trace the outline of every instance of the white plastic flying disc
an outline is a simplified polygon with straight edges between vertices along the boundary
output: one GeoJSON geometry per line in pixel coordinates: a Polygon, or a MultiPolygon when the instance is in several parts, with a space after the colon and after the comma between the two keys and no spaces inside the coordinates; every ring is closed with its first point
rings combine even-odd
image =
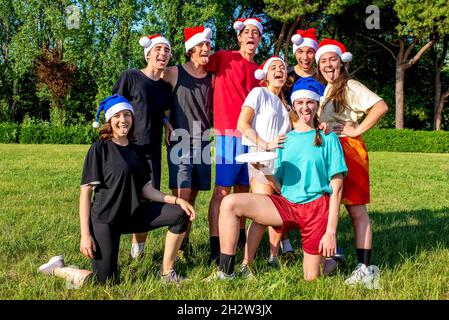
{"type": "Polygon", "coordinates": [[[257,162],[269,161],[277,158],[278,154],[274,152],[250,152],[252,153],[247,153],[241,154],[236,156],[235,160],[238,162],[256,163],[257,162]]]}

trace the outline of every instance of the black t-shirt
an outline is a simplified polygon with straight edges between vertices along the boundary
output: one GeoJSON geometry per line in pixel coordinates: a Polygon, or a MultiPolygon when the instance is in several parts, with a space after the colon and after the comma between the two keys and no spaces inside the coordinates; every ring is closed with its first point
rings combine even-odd
{"type": "Polygon", "coordinates": [[[112,93],[121,95],[130,101],[134,109],[135,117],[135,129],[134,133],[136,140],[136,144],[141,145],[150,145],[150,149],[156,158],[160,158],[161,150],[163,121],[164,111],[170,109],[171,105],[171,86],[161,79],[157,81],[150,79],[140,70],[129,69],[124,72],[114,86],[112,93]]]}
{"type": "Polygon", "coordinates": [[[96,222],[103,223],[114,224],[125,220],[131,216],[139,206],[142,195],[142,190],[144,185],[151,180],[150,175],[150,169],[147,163],[144,159],[140,147],[134,144],[130,143],[126,146],[120,146],[110,141],[99,141],[92,144],[85,159],[81,181],[81,185],[91,184],[95,186],[94,192],[94,196],[91,208],[91,216],[96,222]]]}

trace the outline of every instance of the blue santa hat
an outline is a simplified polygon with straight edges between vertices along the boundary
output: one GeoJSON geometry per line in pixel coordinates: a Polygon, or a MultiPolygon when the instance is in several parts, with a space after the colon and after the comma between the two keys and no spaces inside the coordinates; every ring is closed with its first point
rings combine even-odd
{"type": "Polygon", "coordinates": [[[324,93],[325,87],[323,84],[311,77],[300,78],[300,79],[296,81],[293,87],[291,95],[291,99],[292,105],[296,99],[307,98],[315,100],[320,102],[322,97],[324,93]]]}
{"type": "Polygon", "coordinates": [[[93,128],[99,128],[99,118],[102,110],[104,112],[107,123],[113,115],[118,112],[125,110],[130,110],[134,116],[134,112],[133,108],[128,100],[122,96],[116,94],[106,98],[101,102],[96,115],[96,120],[93,124],[93,128]]]}

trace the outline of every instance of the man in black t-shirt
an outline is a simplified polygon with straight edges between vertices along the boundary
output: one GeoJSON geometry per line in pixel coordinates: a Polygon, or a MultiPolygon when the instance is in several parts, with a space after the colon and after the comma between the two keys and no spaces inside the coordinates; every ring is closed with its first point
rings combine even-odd
{"type": "MultiPolygon", "coordinates": [[[[144,56],[147,63],[146,67],[140,70],[134,69],[127,70],[122,74],[112,90],[112,94],[118,94],[123,96],[131,102],[135,112],[135,129],[134,134],[136,139],[135,144],[142,146],[144,155],[151,169],[151,177],[153,186],[157,189],[160,189],[161,172],[161,153],[162,131],[164,112],[170,108],[171,100],[171,86],[161,79],[162,74],[169,62],[171,55],[171,46],[167,39],[158,34],[153,36],[142,37],[139,42],[144,49],[144,56]]],[[[132,244],[131,255],[134,259],[143,253],[146,237],[146,233],[132,235],[132,244]]]]}

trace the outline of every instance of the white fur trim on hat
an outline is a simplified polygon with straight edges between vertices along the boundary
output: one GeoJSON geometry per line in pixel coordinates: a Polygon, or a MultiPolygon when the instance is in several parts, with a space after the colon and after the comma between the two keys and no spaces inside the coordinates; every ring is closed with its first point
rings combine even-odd
{"type": "Polygon", "coordinates": [[[96,120],[95,123],[94,121],[92,125],[94,129],[95,127],[96,129],[100,127],[100,125],[96,120]]]}
{"type": "Polygon", "coordinates": [[[261,23],[257,20],[252,18],[249,18],[244,21],[243,22],[238,20],[235,23],[234,21],[233,28],[238,31],[239,31],[243,30],[246,26],[251,25],[252,25],[256,26],[261,34],[262,34],[263,30],[263,27],[261,23]]]}
{"type": "Polygon", "coordinates": [[[159,36],[152,39],[151,39],[148,37],[144,37],[140,38],[139,43],[143,48],[144,46],[144,56],[145,60],[146,60],[148,52],[157,44],[161,43],[167,45],[169,48],[171,53],[171,47],[169,42],[166,38],[162,36],[159,36]]]}
{"type": "Polygon", "coordinates": [[[107,110],[105,113],[106,122],[108,122],[112,116],[118,112],[125,110],[129,110],[130,111],[134,114],[134,111],[131,105],[125,102],[121,102],[114,105],[108,109],[107,110]]]}
{"type": "Polygon", "coordinates": [[[294,103],[295,100],[302,98],[307,98],[315,100],[319,102],[321,97],[319,94],[313,91],[309,90],[297,90],[292,93],[291,98],[292,103],[294,103]]]}
{"type": "Polygon", "coordinates": [[[335,53],[341,58],[342,54],[341,50],[337,45],[333,45],[331,44],[329,45],[325,45],[321,47],[316,51],[315,58],[317,65],[319,60],[319,59],[322,54],[330,52],[334,52],[335,53]]]}
{"type": "Polygon", "coordinates": [[[207,42],[211,43],[212,31],[210,28],[205,28],[203,32],[195,34],[195,35],[185,42],[185,50],[186,54],[187,52],[198,44],[203,42],[207,42]]]}
{"type": "Polygon", "coordinates": [[[301,47],[311,47],[316,53],[318,46],[318,42],[310,38],[301,38],[304,40],[299,44],[293,44],[293,54],[295,54],[297,50],[301,47]]]}
{"type": "Polygon", "coordinates": [[[281,61],[284,65],[287,70],[287,66],[285,62],[285,61],[278,57],[270,57],[264,64],[264,65],[263,69],[260,69],[260,68],[256,70],[254,75],[257,80],[262,80],[266,78],[269,67],[273,61],[281,61]]]}

